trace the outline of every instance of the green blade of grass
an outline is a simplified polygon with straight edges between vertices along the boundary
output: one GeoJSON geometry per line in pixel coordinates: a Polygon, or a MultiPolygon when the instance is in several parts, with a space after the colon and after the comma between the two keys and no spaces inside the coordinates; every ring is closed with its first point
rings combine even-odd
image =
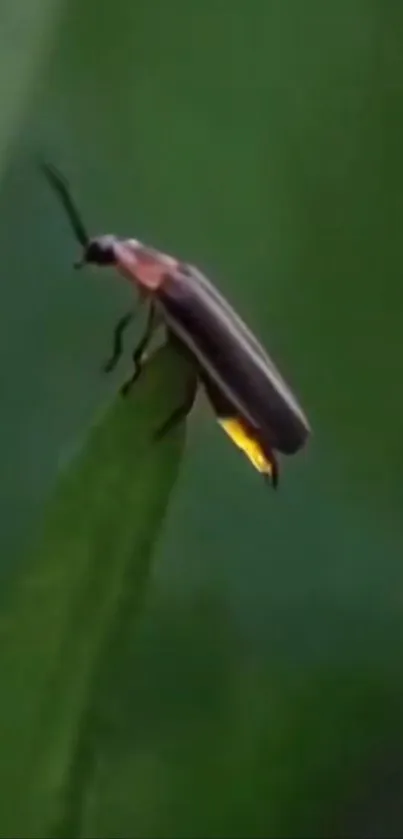
{"type": "Polygon", "coordinates": [[[63,833],[65,824],[73,828],[79,813],[77,794],[85,780],[74,776],[82,771],[82,738],[85,734],[85,721],[95,703],[97,675],[108,649],[108,642],[130,586],[140,594],[150,566],[151,550],[160,527],[177,470],[184,438],[183,425],[158,444],[152,441],[152,432],[180,400],[186,379],[182,363],[171,350],[159,351],[128,399],[118,398],[90,434],[87,443],[70,464],[51,498],[36,550],[24,564],[3,613],[0,630],[0,742],[1,836],[43,837],[63,833]]]}

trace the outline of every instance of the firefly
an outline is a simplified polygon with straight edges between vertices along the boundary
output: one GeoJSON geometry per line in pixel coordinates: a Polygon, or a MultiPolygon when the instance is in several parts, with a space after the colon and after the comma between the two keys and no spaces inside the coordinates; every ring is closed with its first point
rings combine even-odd
{"type": "MultiPolygon", "coordinates": [[[[164,324],[167,341],[173,343],[190,360],[192,372],[185,398],[156,432],[159,439],[190,414],[200,386],[204,391],[218,422],[235,446],[241,450],[256,470],[274,487],[278,486],[279,468],[277,453],[293,455],[304,446],[311,433],[309,422],[296,397],[259,341],[227,300],[197,267],[166,254],[135,239],[123,239],[113,235],[89,236],[73,199],[66,180],[57,169],[45,163],[41,165],[46,178],[59,197],[68,217],[75,236],[82,248],[82,257],[74,266],[94,265],[102,267],[113,267],[136,288],[149,307],[145,333],[132,354],[134,365],[133,374],[121,390],[126,395],[142,371],[149,345],[157,326],[164,324]]],[[[114,369],[122,353],[122,335],[134,315],[130,311],[120,319],[114,330],[113,353],[105,366],[107,372],[114,369]]]]}

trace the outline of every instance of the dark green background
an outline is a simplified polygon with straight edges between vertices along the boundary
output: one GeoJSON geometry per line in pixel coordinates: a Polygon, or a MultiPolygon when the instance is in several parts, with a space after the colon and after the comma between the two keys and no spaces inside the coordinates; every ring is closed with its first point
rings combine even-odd
{"type": "Polygon", "coordinates": [[[4,119],[0,135],[0,251],[2,255],[0,366],[2,392],[1,481],[1,540],[4,592],[52,484],[100,407],[106,404],[118,382],[104,382],[99,368],[109,350],[111,326],[130,300],[130,291],[105,273],[74,274],[70,266],[78,252],[62,213],[34,168],[34,155],[42,152],[67,173],[91,230],[134,236],[198,264],[224,290],[263,339],[300,396],[315,432],[307,452],[283,464],[281,491],[272,495],[225,438],[202,403],[195,410],[185,458],[157,555],[140,633],[122,639],[108,712],[100,723],[108,734],[93,778],[93,809],[90,802],[81,835],[197,836],[202,835],[401,835],[403,767],[403,533],[401,524],[403,449],[403,305],[402,276],[403,172],[403,7],[392,0],[170,0],[94,0],[28,4],[0,4],[4,119]]]}

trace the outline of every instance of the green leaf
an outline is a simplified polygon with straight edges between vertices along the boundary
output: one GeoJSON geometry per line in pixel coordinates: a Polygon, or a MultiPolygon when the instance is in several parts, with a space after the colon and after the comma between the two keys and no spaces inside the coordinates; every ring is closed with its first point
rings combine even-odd
{"type": "Polygon", "coordinates": [[[151,551],[161,524],[178,467],[184,437],[183,426],[155,444],[151,434],[182,397],[185,380],[183,364],[169,348],[157,353],[128,399],[118,398],[93,430],[81,453],[75,456],[63,476],[51,500],[37,549],[24,565],[2,618],[0,640],[0,739],[1,835],[39,837],[74,831],[81,806],[77,797],[83,786],[82,750],[86,732],[86,720],[96,704],[94,688],[107,648],[128,593],[139,601],[150,567],[151,551]]]}

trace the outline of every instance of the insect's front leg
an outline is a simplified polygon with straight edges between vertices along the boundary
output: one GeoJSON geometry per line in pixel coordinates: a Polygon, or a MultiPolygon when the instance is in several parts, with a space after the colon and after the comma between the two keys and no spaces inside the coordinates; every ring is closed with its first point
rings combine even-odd
{"type": "Polygon", "coordinates": [[[158,322],[157,314],[154,306],[151,304],[149,311],[146,329],[143,337],[133,352],[132,357],[134,365],[134,370],[132,375],[121,389],[122,395],[127,395],[132,386],[139,377],[143,367],[143,362],[145,358],[145,352],[149,344],[158,322]]]}
{"type": "Polygon", "coordinates": [[[134,312],[130,311],[121,317],[115,327],[113,334],[113,353],[103,367],[104,372],[107,373],[111,372],[115,367],[123,352],[123,344],[122,340],[124,332],[134,317],[134,312]]]}

